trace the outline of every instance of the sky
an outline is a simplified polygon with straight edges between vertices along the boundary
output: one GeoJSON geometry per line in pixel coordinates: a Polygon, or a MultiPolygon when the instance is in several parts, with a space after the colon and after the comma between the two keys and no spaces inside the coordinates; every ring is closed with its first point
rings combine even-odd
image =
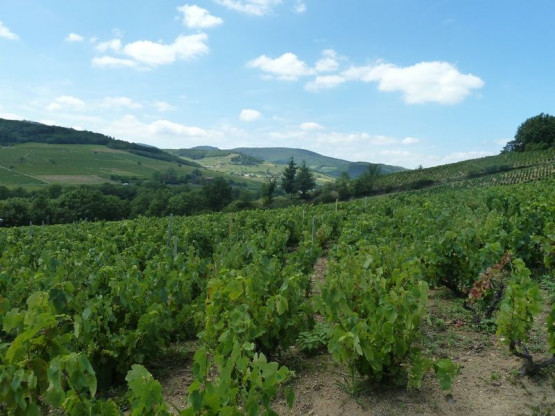
{"type": "Polygon", "coordinates": [[[0,118],[27,120],[98,132],[120,139],[170,149],[207,145],[227,149],[237,147],[296,147],[347,160],[390,164],[409,168],[426,167],[497,154],[524,120],[541,113],[555,114],[555,0],[261,0],[0,0],[0,118]]]}

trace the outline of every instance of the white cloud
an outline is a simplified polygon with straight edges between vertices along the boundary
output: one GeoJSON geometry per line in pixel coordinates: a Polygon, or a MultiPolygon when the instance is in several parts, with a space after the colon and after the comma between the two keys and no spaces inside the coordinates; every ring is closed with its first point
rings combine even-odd
{"type": "Polygon", "coordinates": [[[92,61],[93,66],[99,67],[147,69],[170,64],[178,60],[190,60],[204,54],[208,53],[209,49],[206,43],[208,38],[205,32],[193,35],[181,35],[176,38],[173,43],[169,44],[144,40],[134,42],[123,45],[120,39],[114,39],[104,42],[98,43],[95,48],[98,52],[105,53],[110,52],[125,56],[123,57],[117,57],[106,55],[98,57],[94,57],[92,61]]]}
{"type": "Polygon", "coordinates": [[[119,109],[123,108],[132,109],[137,109],[142,107],[142,105],[133,101],[133,100],[127,97],[106,97],[102,102],[102,107],[113,109],[119,109]]]}
{"type": "Polygon", "coordinates": [[[329,72],[336,71],[339,66],[338,57],[336,51],[332,49],[327,49],[322,52],[323,57],[316,62],[315,69],[318,72],[329,72]]]}
{"type": "Polygon", "coordinates": [[[307,9],[305,3],[301,0],[296,0],[294,5],[293,8],[294,12],[298,14],[301,14],[307,11],[305,10],[307,9]]]}
{"type": "Polygon", "coordinates": [[[338,74],[319,76],[305,85],[305,89],[315,92],[324,89],[333,88],[348,81],[377,82],[379,91],[390,92],[399,91],[403,93],[404,101],[409,104],[417,104],[431,102],[442,104],[456,104],[464,100],[475,89],[484,87],[484,81],[474,75],[460,73],[455,66],[447,62],[437,61],[423,62],[407,67],[401,67],[388,63],[379,63],[375,65],[359,66],[354,66],[338,74]]]}
{"type": "Polygon", "coordinates": [[[301,130],[308,131],[323,130],[324,128],[323,126],[315,122],[304,122],[299,126],[301,130]]]}
{"type": "Polygon", "coordinates": [[[309,82],[305,85],[305,89],[309,91],[315,92],[319,91],[323,89],[330,89],[335,87],[346,82],[348,80],[344,76],[338,75],[326,75],[322,76],[317,76],[314,80],[309,82]]]}
{"type": "Polygon", "coordinates": [[[124,67],[127,68],[137,68],[138,64],[135,61],[128,59],[117,58],[109,56],[103,56],[101,57],[97,57],[93,58],[92,63],[93,66],[97,67],[120,68],[124,67]]]}
{"type": "Polygon", "coordinates": [[[420,139],[412,137],[406,137],[400,142],[405,145],[410,145],[420,143],[420,139]]]}
{"type": "Polygon", "coordinates": [[[314,74],[314,70],[307,66],[303,61],[299,60],[295,54],[291,53],[285,53],[277,58],[273,59],[263,55],[247,63],[247,67],[257,68],[267,73],[270,77],[274,77],[278,79],[294,81],[300,77],[314,74]]]}
{"type": "Polygon", "coordinates": [[[154,105],[159,112],[163,112],[172,111],[176,109],[176,107],[166,102],[162,101],[156,101],[154,104],[154,105]]]}
{"type": "Polygon", "coordinates": [[[14,113],[0,113],[0,118],[8,120],[14,120],[19,121],[24,120],[24,117],[18,114],[14,113]]]}
{"type": "Polygon", "coordinates": [[[187,4],[176,9],[184,14],[183,22],[187,27],[192,28],[197,28],[202,29],[214,27],[219,25],[223,23],[223,19],[211,15],[208,10],[202,8],[196,5],[191,5],[187,4]]]}
{"type": "Polygon", "coordinates": [[[99,43],[95,46],[96,50],[102,53],[105,53],[109,51],[118,53],[121,52],[122,47],[122,43],[120,39],[114,39],[99,43]]]}
{"type": "Polygon", "coordinates": [[[209,49],[206,44],[207,34],[201,33],[190,36],[181,35],[171,44],[165,44],[148,41],[138,41],[128,44],[123,47],[122,53],[142,64],[153,67],[170,64],[178,60],[188,60],[207,53],[209,49]]]}
{"type": "Polygon", "coordinates": [[[230,9],[243,13],[257,16],[261,16],[269,14],[275,6],[280,4],[283,0],[214,0],[215,2],[224,6],[230,9]]]}
{"type": "Polygon", "coordinates": [[[84,101],[75,97],[69,96],[59,96],[45,108],[49,111],[70,110],[80,110],[84,109],[86,105],[84,101]]]}
{"type": "Polygon", "coordinates": [[[262,113],[256,110],[252,109],[243,109],[240,113],[239,118],[241,121],[250,122],[258,120],[262,115],[262,113]]]}
{"type": "Polygon", "coordinates": [[[223,139],[223,135],[217,131],[206,130],[202,128],[193,126],[189,126],[162,119],[149,123],[145,123],[141,121],[133,115],[127,115],[111,123],[102,129],[104,133],[120,139],[125,140],[153,145],[162,148],[179,148],[210,144],[218,145],[223,139]]]}
{"type": "Polygon", "coordinates": [[[10,40],[15,40],[20,39],[18,35],[14,33],[8,28],[0,21],[0,38],[2,38],[10,40]]]}
{"type": "Polygon", "coordinates": [[[65,40],[69,42],[80,42],[84,41],[84,39],[81,35],[74,33],[69,33],[65,39],[65,40]]]}
{"type": "Polygon", "coordinates": [[[451,63],[436,61],[431,62],[423,62],[407,67],[400,67],[390,64],[382,64],[372,70],[370,76],[371,80],[378,81],[378,89],[382,91],[402,91],[406,103],[413,104],[431,102],[443,104],[455,104],[460,102],[468,96],[472,89],[482,88],[485,84],[480,78],[470,74],[462,74],[451,63]]]}

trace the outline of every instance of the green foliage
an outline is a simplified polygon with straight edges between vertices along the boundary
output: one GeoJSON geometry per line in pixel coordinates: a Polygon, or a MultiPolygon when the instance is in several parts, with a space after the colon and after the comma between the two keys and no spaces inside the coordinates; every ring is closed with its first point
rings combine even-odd
{"type": "Polygon", "coordinates": [[[282,172],[281,181],[281,186],[285,193],[289,195],[293,195],[296,191],[296,185],[295,180],[297,173],[297,167],[294,161],[293,157],[291,157],[287,166],[282,172]]]}
{"type": "Polygon", "coordinates": [[[131,367],[125,378],[128,384],[130,392],[130,402],[132,407],[131,416],[167,416],[171,415],[163,401],[162,388],[159,382],[155,380],[145,367],[136,364],[131,367]]]}
{"type": "Polygon", "coordinates": [[[513,273],[497,315],[497,320],[498,328],[497,333],[501,340],[509,346],[511,351],[516,355],[529,360],[531,362],[532,359],[527,350],[525,344],[528,340],[529,332],[532,327],[535,317],[542,311],[542,298],[538,287],[530,278],[530,273],[521,260],[517,259],[513,261],[513,273]]]}
{"type": "Polygon", "coordinates": [[[315,185],[315,181],[314,177],[312,173],[304,160],[301,165],[298,169],[295,178],[294,178],[296,190],[301,193],[301,198],[306,199],[308,196],[308,192],[312,190],[315,185]]]}
{"type": "Polygon", "coordinates": [[[530,272],[519,258],[512,261],[512,275],[499,309],[497,316],[498,331],[496,332],[501,339],[513,349],[522,343],[526,342],[535,317],[541,312],[542,306],[542,299],[538,286],[530,278],[530,272]]]}
{"type": "MultiPolygon", "coordinates": [[[[418,263],[407,257],[407,253],[398,251],[394,253],[388,248],[365,245],[361,240],[358,253],[353,253],[346,247],[337,260],[329,264],[329,272],[322,290],[320,310],[332,328],[328,349],[337,360],[345,363],[354,371],[375,381],[386,379],[402,383],[405,377],[409,376],[410,386],[418,386],[424,374],[432,365],[432,361],[421,357],[421,353],[416,344],[420,336],[420,326],[426,312],[428,285],[417,278],[420,272],[418,263]]],[[[444,377],[441,381],[442,387],[449,384],[444,380],[451,372],[442,370],[448,366],[444,363],[439,368],[438,377],[444,377]]]]}
{"type": "Polygon", "coordinates": [[[311,330],[307,331],[300,332],[297,340],[297,344],[301,350],[305,353],[309,355],[314,355],[327,346],[329,339],[329,325],[322,322],[318,322],[311,330]]]}
{"type": "MultiPolygon", "coordinates": [[[[288,380],[293,374],[285,367],[280,367],[276,362],[268,362],[264,354],[254,352],[254,344],[249,343],[241,344],[236,340],[230,352],[226,355],[215,353],[211,358],[207,349],[201,347],[195,354],[193,367],[194,381],[189,388],[189,408],[180,414],[184,416],[195,415],[257,415],[261,414],[272,415],[277,415],[271,408],[271,401],[276,396],[278,386],[288,380]],[[216,377],[208,377],[215,373],[216,377]]],[[[294,396],[291,389],[287,394],[288,405],[292,407],[294,396]]]]}
{"type": "Polygon", "coordinates": [[[541,114],[529,118],[518,127],[514,140],[509,142],[504,148],[502,152],[522,152],[534,150],[544,150],[555,146],[555,117],[548,114],[541,113],[541,114]]]}

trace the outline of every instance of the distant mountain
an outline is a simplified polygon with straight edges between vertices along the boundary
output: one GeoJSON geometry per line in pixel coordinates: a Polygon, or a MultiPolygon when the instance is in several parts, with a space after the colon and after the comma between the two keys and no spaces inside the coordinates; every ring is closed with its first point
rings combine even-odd
{"type": "MultiPolygon", "coordinates": [[[[301,149],[279,147],[257,148],[249,148],[243,147],[239,148],[229,149],[230,152],[241,153],[258,159],[277,164],[287,164],[292,156],[298,165],[304,160],[309,168],[313,170],[332,177],[339,177],[343,172],[347,172],[351,178],[355,178],[361,175],[369,166],[374,164],[367,162],[351,162],[339,159],[321,155],[312,151],[301,149]]],[[[402,167],[379,164],[381,174],[386,174],[404,171],[407,170],[402,167]]]]}

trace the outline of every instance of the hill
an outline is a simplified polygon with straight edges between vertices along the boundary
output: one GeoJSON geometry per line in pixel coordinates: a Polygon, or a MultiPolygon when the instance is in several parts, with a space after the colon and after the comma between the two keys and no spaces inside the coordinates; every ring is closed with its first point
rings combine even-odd
{"type": "MultiPolygon", "coordinates": [[[[373,164],[366,162],[351,162],[322,155],[312,151],[301,149],[277,147],[267,148],[246,148],[220,149],[206,146],[187,149],[167,150],[167,152],[181,157],[189,161],[195,161],[210,169],[237,175],[256,177],[260,179],[272,175],[279,175],[292,156],[298,164],[305,160],[308,167],[316,173],[317,180],[320,184],[332,181],[344,172],[348,173],[351,178],[357,178],[373,164]]],[[[380,164],[380,173],[387,174],[407,170],[401,167],[380,164]]]]}
{"type": "Polygon", "coordinates": [[[186,160],[149,145],[137,144],[115,139],[102,134],[55,126],[50,126],[30,121],[17,121],[0,119],[0,186],[19,187],[39,187],[50,184],[74,185],[85,184],[93,185],[108,182],[131,182],[137,180],[151,179],[154,174],[164,174],[169,171],[178,177],[185,177],[189,175],[209,177],[222,176],[243,184],[252,189],[258,188],[258,184],[245,178],[230,178],[224,174],[207,170],[193,160],[186,160]]]}
{"type": "MultiPolygon", "coordinates": [[[[355,178],[365,171],[369,165],[373,165],[372,163],[364,162],[351,162],[340,159],[324,156],[312,151],[301,149],[274,147],[268,148],[236,148],[231,150],[238,153],[242,153],[256,158],[282,165],[286,165],[292,156],[298,164],[304,160],[311,169],[326,175],[333,177],[339,177],[343,172],[347,172],[351,178],[355,178]]],[[[407,170],[401,167],[379,164],[381,174],[387,174],[407,170]]]]}
{"type": "Polygon", "coordinates": [[[423,169],[411,170],[378,177],[374,183],[374,192],[381,193],[401,191],[441,185],[453,187],[458,186],[470,187],[477,186],[486,186],[500,184],[511,184],[531,181],[555,176],[555,148],[538,151],[503,153],[499,155],[480,158],[423,169]]]}
{"type": "MultiPolygon", "coordinates": [[[[123,150],[133,154],[146,157],[170,162],[185,163],[175,156],[153,146],[127,142],[120,140],[98,133],[78,130],[57,126],[52,126],[30,121],[19,121],[0,119],[0,146],[4,146],[23,143],[33,142],[49,144],[103,145],[113,149],[123,150]]],[[[188,163],[192,166],[200,167],[197,165],[188,163]]]]}

